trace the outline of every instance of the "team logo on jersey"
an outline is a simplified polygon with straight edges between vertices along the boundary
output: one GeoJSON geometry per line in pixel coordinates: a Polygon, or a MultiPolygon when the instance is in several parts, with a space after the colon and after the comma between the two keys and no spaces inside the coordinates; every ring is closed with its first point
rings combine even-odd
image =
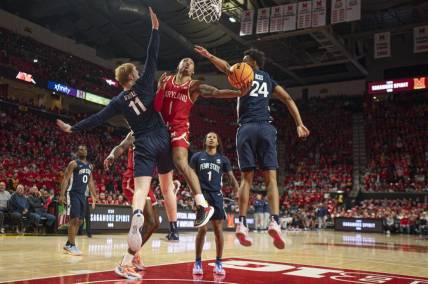
{"type": "Polygon", "coordinates": [[[217,164],[220,164],[221,162],[220,158],[219,160],[218,158],[216,161],[217,164]]]}

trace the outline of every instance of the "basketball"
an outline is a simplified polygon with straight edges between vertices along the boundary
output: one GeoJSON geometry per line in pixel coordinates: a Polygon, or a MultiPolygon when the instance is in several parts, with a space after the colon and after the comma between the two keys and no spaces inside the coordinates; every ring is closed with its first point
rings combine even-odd
{"type": "Polygon", "coordinates": [[[242,85],[253,81],[254,79],[254,74],[253,70],[249,64],[242,62],[241,63],[237,63],[233,65],[230,69],[230,72],[228,76],[228,80],[230,84],[234,87],[239,89],[242,85]]]}

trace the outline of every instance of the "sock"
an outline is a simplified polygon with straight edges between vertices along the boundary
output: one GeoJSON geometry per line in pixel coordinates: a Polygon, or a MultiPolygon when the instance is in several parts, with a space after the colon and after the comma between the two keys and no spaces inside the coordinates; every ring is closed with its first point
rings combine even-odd
{"type": "Polygon", "coordinates": [[[196,262],[201,262],[201,257],[196,257],[196,262]]]}
{"type": "Polygon", "coordinates": [[[239,222],[245,226],[246,228],[246,225],[247,227],[246,216],[239,216],[239,222]]]}
{"type": "Polygon", "coordinates": [[[132,265],[132,260],[134,256],[135,255],[133,255],[128,252],[123,258],[121,264],[123,266],[128,266],[132,265]]]}
{"type": "Polygon", "coordinates": [[[277,215],[273,215],[272,213],[271,218],[272,219],[279,225],[279,216],[277,215]]]}
{"type": "Polygon", "coordinates": [[[208,205],[203,195],[204,194],[196,194],[194,200],[195,198],[196,205],[199,206],[199,205],[205,208],[209,206],[208,205]]]}
{"type": "Polygon", "coordinates": [[[171,222],[170,223],[170,231],[174,231],[177,230],[177,222],[175,221],[171,222]]]}
{"type": "Polygon", "coordinates": [[[74,246],[76,245],[70,242],[68,240],[66,244],[68,246],[74,246]]]}
{"type": "Polygon", "coordinates": [[[133,211],[133,215],[138,214],[143,214],[143,211],[139,209],[137,209],[133,211]]]}
{"type": "Polygon", "coordinates": [[[221,257],[216,256],[218,257],[216,257],[216,262],[222,262],[222,261],[221,257]]]}

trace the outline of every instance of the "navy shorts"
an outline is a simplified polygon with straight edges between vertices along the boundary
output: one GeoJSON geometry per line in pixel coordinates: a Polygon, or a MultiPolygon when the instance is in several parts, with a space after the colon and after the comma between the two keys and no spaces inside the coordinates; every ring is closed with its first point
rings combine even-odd
{"type": "Polygon", "coordinates": [[[147,134],[141,134],[135,137],[134,164],[134,177],[149,176],[153,176],[156,165],[157,166],[159,174],[165,174],[173,170],[173,166],[169,132],[166,127],[162,127],[147,134]]]}
{"type": "Polygon", "coordinates": [[[257,161],[262,170],[274,170],[278,169],[277,150],[277,130],[273,125],[267,122],[259,122],[255,123],[246,123],[240,126],[237,131],[237,151],[239,167],[241,171],[250,171],[255,170],[257,166],[257,161]]]}
{"type": "Polygon", "coordinates": [[[67,215],[69,215],[71,219],[78,218],[83,220],[85,216],[86,200],[85,194],[74,192],[68,192],[67,201],[67,215]]]}
{"type": "Polygon", "coordinates": [[[210,220],[222,220],[226,219],[226,216],[223,205],[223,196],[222,192],[218,192],[202,190],[202,192],[205,198],[209,205],[213,207],[215,210],[210,220]]]}

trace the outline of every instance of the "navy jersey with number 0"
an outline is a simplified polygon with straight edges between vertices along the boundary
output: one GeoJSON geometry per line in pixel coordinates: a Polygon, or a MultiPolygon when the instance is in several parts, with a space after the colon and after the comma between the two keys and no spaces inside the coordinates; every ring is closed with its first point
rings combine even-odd
{"type": "Polygon", "coordinates": [[[71,192],[80,194],[84,195],[88,185],[90,176],[92,172],[92,165],[89,163],[84,163],[78,159],[76,160],[77,166],[73,171],[73,173],[70,180],[68,191],[71,192]]]}
{"type": "Polygon", "coordinates": [[[155,74],[157,67],[157,63],[159,48],[159,32],[156,30],[152,30],[143,72],[131,90],[121,92],[118,96],[114,97],[108,105],[99,112],[76,124],[72,128],[73,132],[78,131],[87,130],[100,125],[108,119],[116,115],[120,114],[124,116],[133,132],[137,135],[150,132],[164,125],[160,116],[153,108],[153,103],[155,95],[155,74]]]}
{"type": "Polygon", "coordinates": [[[268,122],[272,121],[272,116],[271,118],[270,111],[269,102],[273,93],[273,91],[277,85],[277,82],[273,80],[267,72],[260,70],[256,70],[253,83],[248,95],[238,98],[237,110],[238,112],[238,123],[241,124],[252,122],[268,122]]]}
{"type": "Polygon", "coordinates": [[[214,155],[210,155],[205,151],[203,152],[198,152],[193,155],[191,159],[190,165],[195,171],[198,176],[201,185],[202,191],[213,191],[217,192],[221,191],[222,183],[222,174],[231,171],[231,166],[230,162],[228,158],[218,153],[214,155]]]}

